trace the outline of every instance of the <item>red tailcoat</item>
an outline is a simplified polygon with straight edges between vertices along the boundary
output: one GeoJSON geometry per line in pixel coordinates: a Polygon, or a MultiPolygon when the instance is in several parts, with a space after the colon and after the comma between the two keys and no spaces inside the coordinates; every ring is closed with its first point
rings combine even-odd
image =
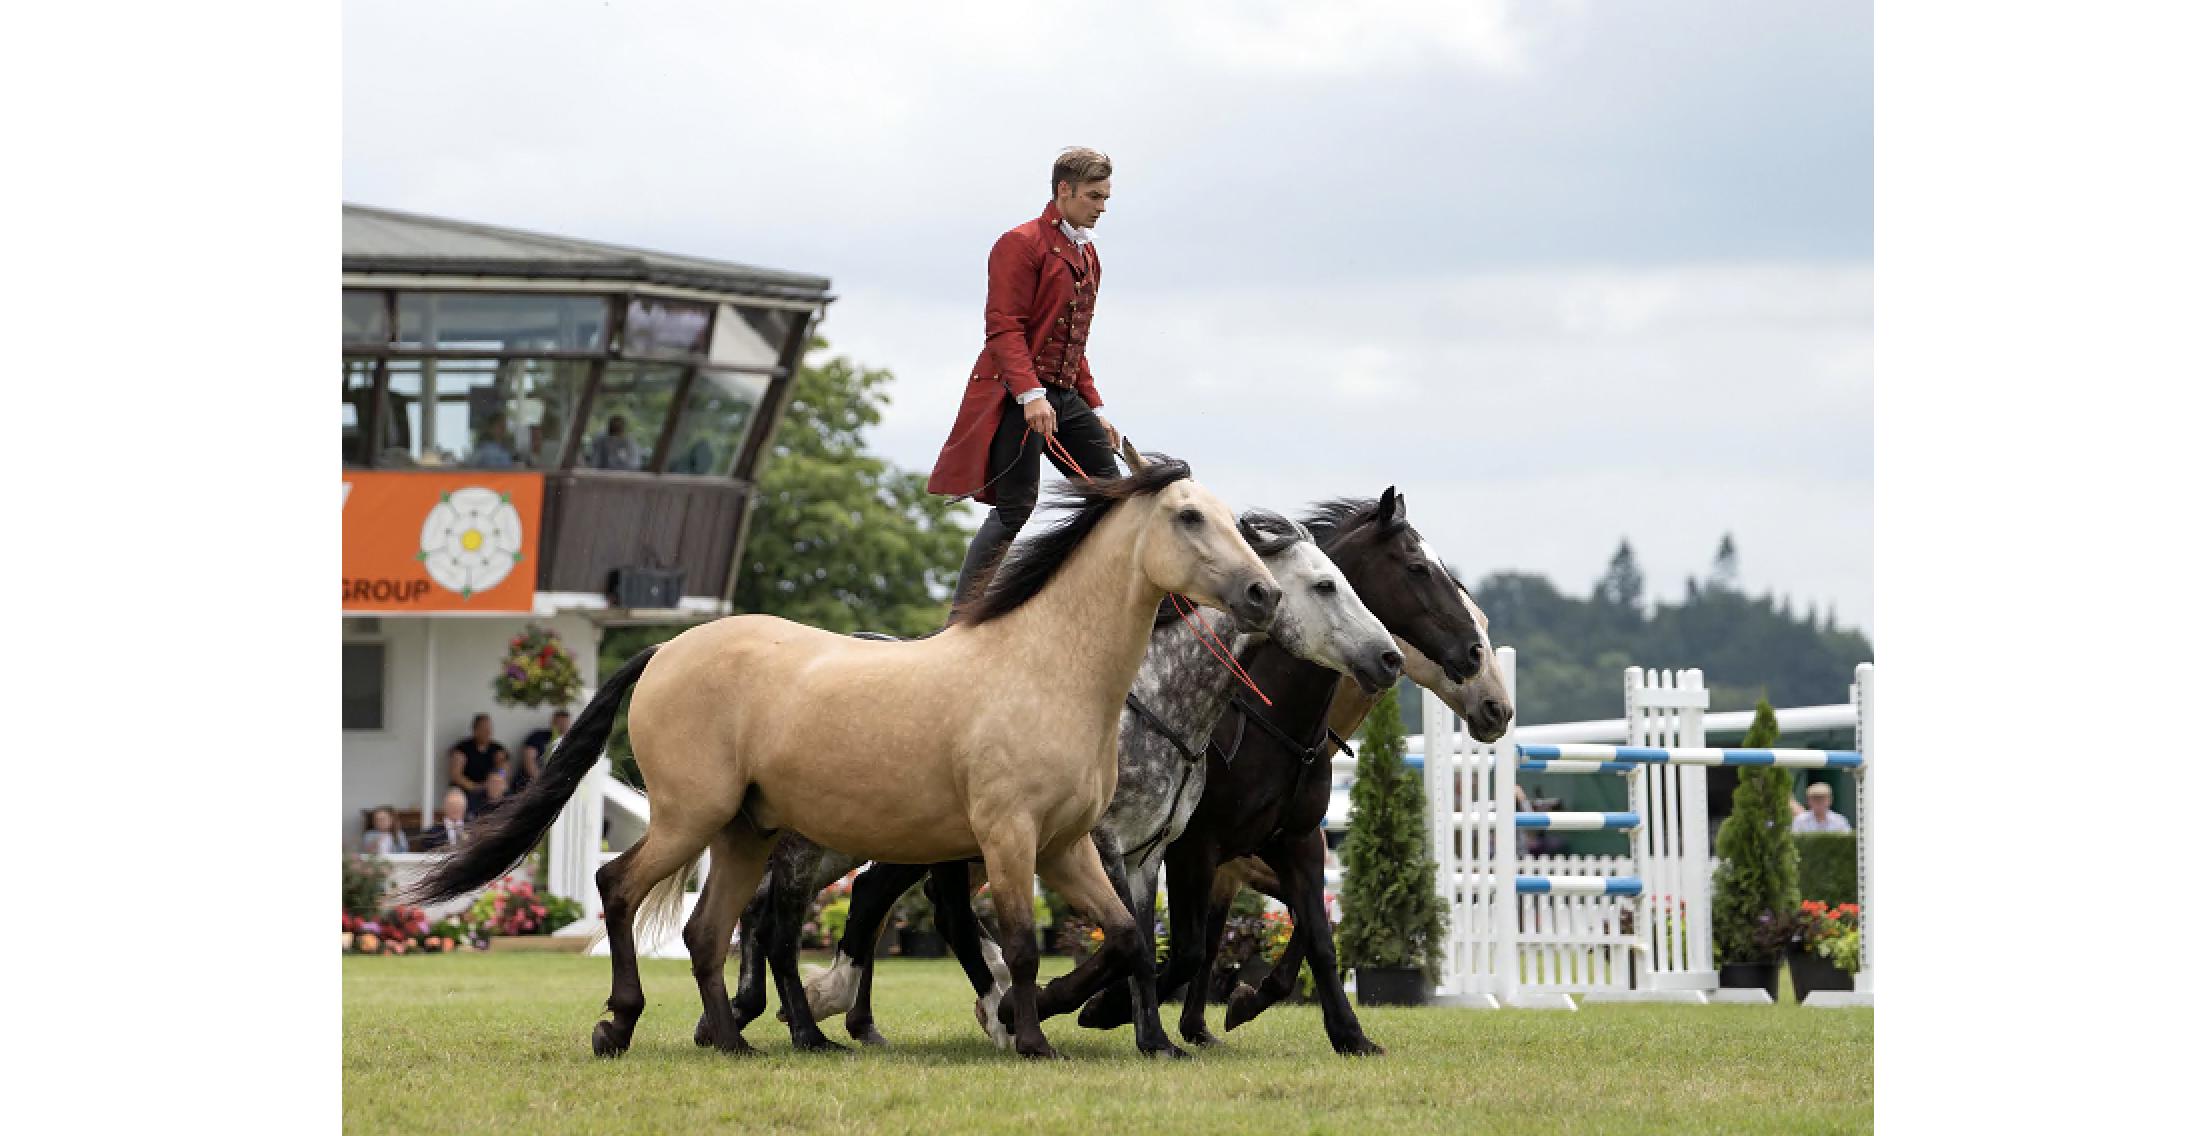
{"type": "Polygon", "coordinates": [[[1010,395],[1017,395],[1045,384],[1074,389],[1091,408],[1101,407],[1086,357],[1088,333],[1101,271],[1094,244],[1079,246],[1058,229],[1061,215],[1053,203],[1036,219],[1001,235],[989,255],[984,347],[972,371],[955,422],[928,481],[928,491],[948,495],[975,493],[976,499],[994,505],[994,487],[983,487],[994,472],[987,469],[990,446],[1010,395]]]}

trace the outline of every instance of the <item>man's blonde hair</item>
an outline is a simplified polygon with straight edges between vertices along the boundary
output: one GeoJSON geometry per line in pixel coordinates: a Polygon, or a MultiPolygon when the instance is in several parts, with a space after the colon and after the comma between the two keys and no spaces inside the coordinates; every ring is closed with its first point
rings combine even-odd
{"type": "Polygon", "coordinates": [[[1821,795],[1828,797],[1833,796],[1833,790],[1830,784],[1822,782],[1813,782],[1806,788],[1805,797],[1815,797],[1821,795]]]}
{"type": "Polygon", "coordinates": [[[1098,151],[1083,147],[1068,147],[1060,152],[1052,167],[1051,193],[1055,196],[1058,184],[1067,183],[1077,190],[1088,183],[1112,177],[1112,165],[1109,157],[1098,151]]]}

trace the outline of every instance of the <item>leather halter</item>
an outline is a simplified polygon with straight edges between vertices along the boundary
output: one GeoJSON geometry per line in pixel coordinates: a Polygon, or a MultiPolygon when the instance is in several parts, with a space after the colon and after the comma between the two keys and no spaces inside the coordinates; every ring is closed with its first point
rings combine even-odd
{"type": "MultiPolygon", "coordinates": [[[[1302,764],[1308,766],[1324,755],[1323,748],[1330,740],[1341,752],[1348,752],[1349,743],[1327,726],[1322,716],[1311,743],[1302,743],[1292,738],[1277,724],[1252,707],[1236,691],[1231,702],[1242,723],[1252,721],[1290,751],[1298,755],[1302,764]]],[[[1222,758],[1230,764],[1242,741],[1242,726],[1238,726],[1232,750],[1222,753],[1222,758]]]]}
{"type": "Polygon", "coordinates": [[[1160,718],[1130,692],[1126,698],[1126,704],[1144,724],[1163,737],[1182,755],[1186,762],[1158,831],[1141,843],[1122,853],[1122,861],[1138,860],[1150,849],[1160,844],[1171,826],[1188,783],[1202,759],[1200,754],[1172,733],[1160,718]]]}
{"type": "Polygon", "coordinates": [[[1126,704],[1144,724],[1163,737],[1191,764],[1201,761],[1201,755],[1172,733],[1163,720],[1130,692],[1126,697],[1126,704]]]}

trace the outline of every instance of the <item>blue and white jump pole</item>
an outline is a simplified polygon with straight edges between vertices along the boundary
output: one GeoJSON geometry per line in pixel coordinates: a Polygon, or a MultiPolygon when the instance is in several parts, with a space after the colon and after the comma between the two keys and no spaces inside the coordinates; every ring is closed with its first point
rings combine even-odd
{"type": "MultiPolygon", "coordinates": [[[[1515,726],[1494,744],[1482,744],[1454,732],[1454,716],[1430,691],[1424,695],[1424,772],[1439,887],[1452,916],[1440,995],[1448,1001],[1475,1006],[1572,1006],[1571,994],[1607,1000],[1709,1001],[1720,996],[1711,951],[1711,871],[1705,769],[1712,765],[1851,770],[1857,778],[1857,829],[1863,951],[1855,992],[1812,995],[1811,1005],[1869,1004],[1872,968],[1871,756],[1873,752],[1873,668],[1859,665],[1851,697],[1857,748],[1851,751],[1716,749],[1703,745],[1708,695],[1699,672],[1624,671],[1626,744],[1520,743],[1515,726]],[[1631,810],[1618,813],[1522,813],[1515,810],[1519,771],[1558,774],[1625,775],[1631,810]],[[1633,853],[1627,858],[1522,865],[1515,849],[1518,830],[1630,832],[1633,853]]],[[[1501,647],[1494,656],[1508,690],[1516,697],[1514,649],[1501,647]]]]}

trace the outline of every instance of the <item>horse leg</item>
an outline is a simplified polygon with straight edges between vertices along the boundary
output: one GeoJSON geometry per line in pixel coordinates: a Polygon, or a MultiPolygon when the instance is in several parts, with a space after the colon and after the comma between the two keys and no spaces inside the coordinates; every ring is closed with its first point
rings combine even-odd
{"type": "Polygon", "coordinates": [[[793,1045],[797,1050],[811,1052],[839,1051],[847,1048],[827,1039],[819,1027],[799,972],[798,962],[804,910],[809,901],[812,881],[809,877],[797,887],[782,889],[791,900],[777,904],[774,923],[768,933],[767,959],[784,1016],[788,1023],[793,1045]]]}
{"type": "MultiPolygon", "coordinates": [[[[637,844],[599,869],[595,879],[601,894],[612,967],[612,979],[607,1008],[613,1017],[594,1026],[591,1039],[594,1054],[603,1057],[619,1056],[627,1050],[645,1003],[637,965],[633,920],[656,884],[687,867],[706,846],[710,834],[678,832],[668,826],[654,824],[637,844]]],[[[679,884],[670,899],[680,904],[679,884]]]]}
{"type": "MultiPolygon", "coordinates": [[[[779,870],[780,848],[770,859],[767,876],[742,914],[738,924],[739,976],[730,1008],[739,1033],[764,1012],[766,1005],[766,953],[767,932],[773,922],[774,898],[772,893],[779,870]]],[[[706,1015],[701,1014],[694,1031],[694,1042],[702,1048],[713,1044],[706,1015]]]]}
{"type": "MultiPolygon", "coordinates": [[[[1103,933],[1103,947],[1071,972],[1051,982],[1038,997],[1038,1014],[1046,1018],[1078,1006],[1109,985],[1121,985],[1114,980],[1131,979],[1155,989],[1155,936],[1141,933],[1121,897],[1125,882],[1115,887],[1090,834],[1053,851],[1041,866],[1043,878],[1085,914],[1099,923],[1103,933]]],[[[1144,1052],[1179,1052],[1168,1043],[1156,1049],[1159,1038],[1150,1038],[1144,1052]]],[[[1146,1041],[1138,1033],[1138,1046],[1146,1041]]]]}
{"type": "Polygon", "coordinates": [[[683,934],[703,1006],[702,1032],[713,1047],[724,1052],[746,1054],[757,1052],[742,1038],[725,985],[725,967],[731,939],[745,904],[756,893],[774,837],[754,830],[748,817],[737,817],[710,841],[712,860],[705,887],[683,934]]]}
{"type": "Polygon", "coordinates": [[[897,900],[927,872],[924,866],[875,863],[862,870],[853,883],[846,925],[830,970],[806,983],[806,993],[816,1019],[843,1012],[847,1034],[865,1045],[888,1045],[877,1029],[870,1002],[875,951],[884,926],[897,900]]]}
{"type": "Polygon", "coordinates": [[[1259,853],[1280,879],[1296,928],[1296,935],[1306,941],[1309,962],[1329,1041],[1337,1053],[1344,1055],[1380,1055],[1385,1051],[1366,1037],[1343,988],[1324,900],[1323,881],[1325,845],[1323,835],[1315,830],[1304,838],[1270,843],[1259,853]]]}
{"type": "MultiPolygon", "coordinates": [[[[1301,932],[1303,927],[1291,920],[1291,936],[1280,957],[1269,969],[1266,978],[1255,987],[1239,981],[1229,996],[1225,1029],[1229,1032],[1257,1016],[1292,992],[1299,978],[1308,944],[1301,932]]],[[[1215,906],[1230,907],[1237,893],[1245,886],[1286,904],[1285,892],[1273,870],[1256,857],[1245,857],[1223,866],[1216,879],[1212,895],[1215,906]]]]}
{"type": "MultiPolygon", "coordinates": [[[[998,1019],[1012,1031],[1014,1051],[1029,1058],[1051,1058],[1060,1056],[1040,1030],[1036,981],[1039,968],[1039,954],[1033,926],[1032,902],[1037,853],[1031,824],[1016,820],[996,826],[984,848],[991,889],[997,906],[1006,964],[1012,979],[1010,991],[999,1005],[998,1019]]],[[[976,825],[986,832],[990,826],[976,825]]]]}
{"type": "Polygon", "coordinates": [[[1278,960],[1274,962],[1262,983],[1255,987],[1239,983],[1229,998],[1225,1029],[1229,1032],[1252,1019],[1290,994],[1299,980],[1308,946],[1304,923],[1298,922],[1293,925],[1293,934],[1278,960]]]}
{"type": "Polygon", "coordinates": [[[1001,985],[996,971],[1003,969],[999,950],[994,968],[984,948],[987,933],[974,912],[972,902],[973,882],[967,863],[961,860],[934,865],[925,886],[927,896],[936,913],[936,924],[951,952],[959,962],[976,994],[975,1013],[977,1022],[999,1047],[1009,1046],[1011,1038],[996,1018],[996,1010],[1009,986],[1008,977],[1001,985]]]}
{"type": "Polygon", "coordinates": [[[1179,1027],[1182,1039],[1192,1045],[1209,1046],[1221,1044],[1205,1023],[1208,984],[1205,980],[1218,945],[1212,928],[1224,923],[1213,919],[1209,893],[1219,865],[1216,848],[1178,843],[1168,847],[1166,861],[1169,903],[1170,955],[1158,985],[1164,998],[1186,987],[1179,1027]]]}
{"type": "Polygon", "coordinates": [[[1124,886],[1134,899],[1131,908],[1143,953],[1151,963],[1149,976],[1130,979],[1127,988],[1134,1001],[1137,1047],[1146,1055],[1166,1054],[1176,1058],[1186,1058],[1188,1054],[1173,1044],[1162,1025],[1158,984],[1155,977],[1157,865],[1153,861],[1124,876],[1124,886]]]}

